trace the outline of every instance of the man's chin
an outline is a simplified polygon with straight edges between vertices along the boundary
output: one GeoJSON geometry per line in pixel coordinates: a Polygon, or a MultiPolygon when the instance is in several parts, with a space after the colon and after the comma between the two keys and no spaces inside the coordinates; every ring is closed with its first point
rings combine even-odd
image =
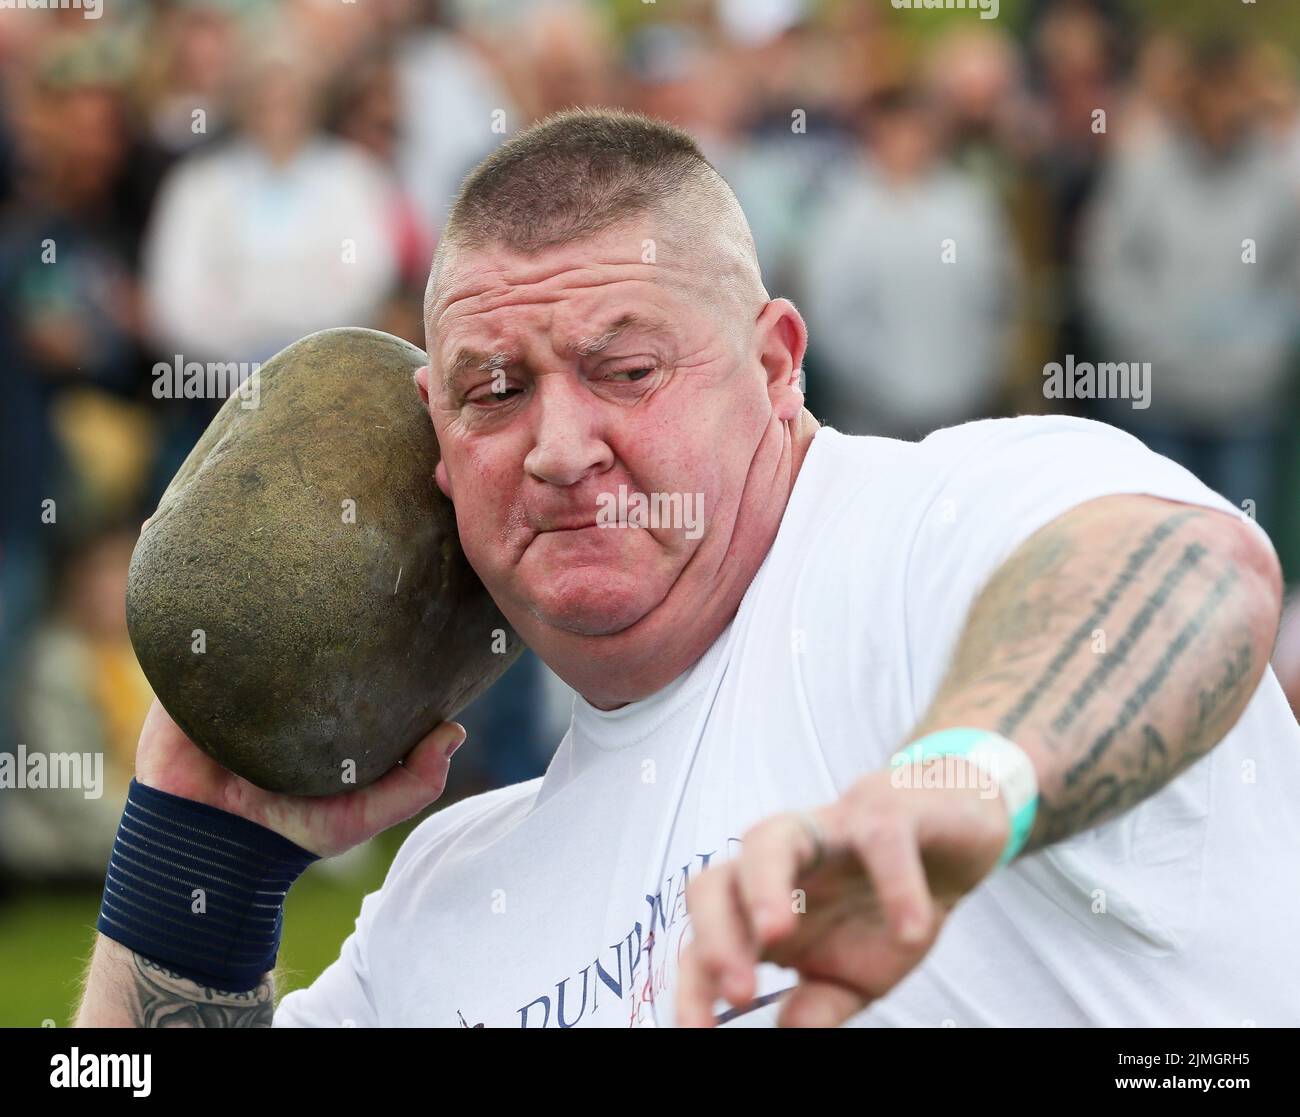
{"type": "Polygon", "coordinates": [[[647,591],[647,585],[639,579],[632,585],[625,587],[618,585],[619,579],[602,578],[595,580],[570,575],[551,582],[542,592],[530,596],[527,607],[541,623],[550,628],[582,636],[609,636],[623,631],[640,621],[662,601],[663,595],[647,591]]]}
{"type": "Polygon", "coordinates": [[[532,611],[539,621],[548,627],[576,635],[593,637],[614,635],[627,629],[641,619],[648,610],[631,605],[619,607],[607,600],[597,602],[533,603],[532,611]]]}

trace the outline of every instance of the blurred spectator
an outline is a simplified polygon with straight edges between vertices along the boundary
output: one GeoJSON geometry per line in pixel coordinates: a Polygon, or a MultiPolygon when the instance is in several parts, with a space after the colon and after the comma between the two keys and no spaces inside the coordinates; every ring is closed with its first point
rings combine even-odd
{"type": "Polygon", "coordinates": [[[1172,122],[1183,112],[1192,63],[1188,55],[1188,44],[1182,36],[1168,31],[1155,30],[1139,44],[1136,61],[1127,88],[1117,128],[1111,129],[1113,141],[1111,146],[1141,148],[1165,140],[1172,122]]]}
{"type": "Polygon", "coordinates": [[[1300,79],[1295,58],[1277,43],[1259,43],[1251,51],[1247,70],[1261,125],[1279,146],[1300,200],[1300,79]]]}
{"type": "Polygon", "coordinates": [[[14,130],[14,204],[0,213],[0,334],[4,403],[0,410],[0,469],[6,481],[0,489],[0,589],[0,749],[13,749],[12,697],[19,645],[40,609],[50,538],[56,525],[78,515],[78,497],[53,421],[57,402],[68,389],[89,386],[129,394],[139,381],[140,352],[136,344],[137,312],[132,269],[134,208],[122,202],[121,184],[131,143],[115,74],[79,49],[85,41],[53,40],[22,79],[9,75],[8,123],[14,130]]]}
{"type": "MultiPolygon", "coordinates": [[[[393,48],[383,44],[369,51],[337,78],[330,94],[326,120],[332,132],[368,153],[387,169],[396,184],[399,172],[401,99],[399,77],[393,48]]],[[[406,189],[396,187],[392,203],[392,221],[398,280],[376,317],[375,326],[424,348],[423,292],[436,243],[406,189]]]]}
{"type": "MultiPolygon", "coordinates": [[[[320,329],[345,325],[375,326],[397,279],[401,212],[394,184],[375,160],[351,143],[324,134],[319,127],[321,76],[299,42],[280,29],[268,30],[243,55],[236,132],[226,142],[181,160],[164,181],[144,247],[143,278],[151,337],[164,361],[262,362],[293,341],[320,329]]],[[[219,400],[167,400],[164,439],[151,488],[157,497],[223,401],[219,400]]]]}
{"type": "Polygon", "coordinates": [[[401,179],[425,227],[435,234],[441,229],[451,202],[464,176],[509,134],[525,123],[499,72],[516,69],[504,47],[500,70],[494,68],[490,49],[485,40],[437,21],[405,31],[398,45],[397,63],[401,106],[399,163],[401,179]]]}
{"type": "Polygon", "coordinates": [[[615,50],[612,26],[606,10],[585,0],[538,0],[526,10],[521,26],[512,30],[512,51],[523,56],[523,65],[506,71],[521,78],[513,88],[528,119],[532,120],[574,105],[604,105],[612,100],[615,50]]]}
{"type": "Polygon", "coordinates": [[[377,162],[353,145],[325,135],[318,129],[318,79],[307,56],[286,37],[258,44],[246,58],[238,133],[228,144],[180,163],[165,182],[147,242],[144,277],[150,320],[159,348],[188,360],[263,361],[302,336],[329,326],[370,325],[396,278],[394,187],[377,162]]]}
{"type": "Polygon", "coordinates": [[[1236,504],[1249,500],[1266,528],[1280,523],[1284,513],[1274,482],[1294,379],[1300,284],[1300,209],[1281,154],[1261,133],[1248,92],[1245,52],[1233,44],[1218,40],[1198,51],[1182,95],[1165,127],[1117,150],[1096,201],[1084,275],[1099,360],[1152,363],[1149,409],[1135,409],[1125,400],[1096,401],[1096,414],[1139,435],[1154,449],[1187,467],[1236,504]]]}
{"type": "MultiPolygon", "coordinates": [[[[798,24],[743,45],[720,36],[717,29],[654,21],[628,36],[624,64],[624,84],[627,107],[673,122],[691,132],[708,158],[734,189],[750,225],[766,285],[774,294],[795,285],[809,219],[832,182],[856,156],[856,138],[852,125],[853,108],[864,79],[853,65],[868,58],[877,73],[876,39],[854,26],[842,33],[854,51],[819,25],[798,24]]],[[[784,9],[778,5],[760,17],[775,19],[784,9]]]]}
{"type": "Polygon", "coordinates": [[[184,154],[224,133],[229,126],[237,61],[238,35],[229,0],[184,0],[161,10],[149,49],[144,52],[136,83],[147,131],[157,145],[172,156],[184,154]]]}
{"type": "MultiPolygon", "coordinates": [[[[1059,360],[1084,348],[1085,322],[1082,293],[1077,280],[1082,216],[1094,190],[1119,107],[1116,83],[1119,61],[1116,29],[1095,5],[1060,1],[1045,10],[1035,30],[1031,57],[1041,89],[1042,156],[1039,166],[1046,195],[1053,298],[1051,313],[1059,347],[1036,366],[1035,373],[1049,360],[1059,360]]],[[[1041,393],[1041,377],[1035,376],[1037,387],[1041,393]]]]}
{"type": "Polygon", "coordinates": [[[103,777],[98,787],[26,788],[5,792],[5,810],[0,813],[0,860],[8,874],[27,880],[100,882],[134,768],[135,744],[152,695],[135,659],[127,633],[124,603],[128,568],[137,532],[133,526],[104,526],[64,549],[58,565],[53,611],[35,633],[26,652],[18,710],[19,739],[29,758],[34,754],[80,754],[96,758],[91,767],[82,766],[83,785],[91,784],[91,770],[103,777]]]}
{"type": "Polygon", "coordinates": [[[1044,129],[1034,115],[1024,84],[1023,62],[1014,40],[1000,31],[979,25],[958,28],[941,36],[927,54],[924,65],[924,87],[933,104],[937,121],[954,161],[1000,194],[1009,192],[1009,180],[1017,176],[1019,163],[1044,142],[1044,129]]]}
{"type": "Polygon", "coordinates": [[[1054,148],[1048,113],[1030,99],[1022,54],[1009,34],[983,23],[963,24],[939,36],[923,62],[925,88],[933,100],[937,125],[956,167],[981,183],[1008,219],[1010,242],[1006,248],[1024,280],[1007,293],[1014,330],[1008,338],[1005,393],[1016,410],[1044,410],[1039,369],[1047,362],[1067,315],[1068,295],[1058,269],[1057,228],[1065,219],[1057,185],[1062,162],[1054,148]]]}
{"type": "Polygon", "coordinates": [[[715,0],[719,23],[733,41],[746,46],[755,46],[768,42],[794,27],[808,16],[809,0],[715,0]]]}
{"type": "Polygon", "coordinates": [[[986,414],[995,407],[1005,371],[1013,273],[1008,231],[994,199],[977,181],[942,164],[930,107],[912,91],[899,89],[878,96],[871,109],[869,158],[854,166],[812,222],[803,245],[802,306],[826,384],[822,385],[826,421],[846,432],[918,437],[934,428],[986,414]]]}
{"type": "Polygon", "coordinates": [[[335,134],[357,145],[380,163],[390,167],[395,163],[398,153],[401,106],[396,69],[391,49],[385,46],[370,51],[335,79],[326,113],[326,123],[335,134]]]}
{"type": "Polygon", "coordinates": [[[690,131],[710,161],[728,181],[746,213],[769,289],[788,275],[793,252],[803,231],[803,216],[812,185],[809,171],[825,164],[823,138],[804,133],[757,137],[745,130],[746,114],[752,109],[744,88],[740,59],[729,45],[711,42],[700,30],[680,23],[647,24],[628,38],[625,56],[625,102],[628,108],[672,122],[690,131]]]}

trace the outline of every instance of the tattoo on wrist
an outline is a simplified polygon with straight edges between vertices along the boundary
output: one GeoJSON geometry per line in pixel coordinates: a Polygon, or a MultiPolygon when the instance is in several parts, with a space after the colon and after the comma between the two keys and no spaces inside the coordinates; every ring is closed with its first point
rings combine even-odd
{"type": "Polygon", "coordinates": [[[201,985],[172,971],[158,963],[132,952],[131,958],[133,970],[129,1009],[134,1026],[148,1028],[177,1027],[213,1028],[220,1027],[247,1028],[270,1027],[274,1011],[274,996],[271,976],[266,974],[254,989],[247,991],[225,991],[201,985]]]}

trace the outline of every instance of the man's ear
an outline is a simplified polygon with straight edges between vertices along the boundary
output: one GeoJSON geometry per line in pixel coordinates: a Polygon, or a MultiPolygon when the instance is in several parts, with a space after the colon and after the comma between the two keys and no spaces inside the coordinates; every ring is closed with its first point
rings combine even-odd
{"type": "Polygon", "coordinates": [[[777,418],[785,422],[797,418],[803,408],[802,365],[807,346],[807,328],[801,316],[791,300],[780,298],[767,303],[756,322],[760,360],[767,375],[768,391],[777,418]]]}
{"type": "MultiPolygon", "coordinates": [[[[413,379],[419,391],[422,400],[427,410],[430,402],[429,391],[430,368],[424,365],[413,374],[413,379]]],[[[435,479],[440,489],[449,499],[453,499],[452,495],[450,477],[441,456],[435,469],[435,479]]]]}

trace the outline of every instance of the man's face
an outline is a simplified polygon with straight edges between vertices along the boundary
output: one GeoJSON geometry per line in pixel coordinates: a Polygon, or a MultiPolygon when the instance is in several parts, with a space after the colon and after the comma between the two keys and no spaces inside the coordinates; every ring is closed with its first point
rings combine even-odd
{"type": "Polygon", "coordinates": [[[1222,154],[1231,151],[1240,140],[1251,133],[1253,102],[1244,76],[1233,71],[1217,74],[1214,80],[1208,80],[1204,75],[1194,79],[1189,101],[1188,119],[1199,138],[1214,153],[1222,154]]]}
{"type": "Polygon", "coordinates": [[[621,632],[659,608],[680,611],[684,622],[701,604],[729,546],[755,448],[774,420],[773,398],[755,342],[754,316],[720,290],[689,245],[676,244],[646,217],[588,239],[525,257],[500,247],[452,255],[445,264],[437,301],[428,314],[431,370],[421,376],[440,446],[439,485],[455,502],[460,540],[469,559],[503,611],[528,642],[544,640],[547,629],[592,636],[621,632]],[[647,526],[601,526],[601,522],[635,520],[640,501],[658,510],[647,526]]]}

